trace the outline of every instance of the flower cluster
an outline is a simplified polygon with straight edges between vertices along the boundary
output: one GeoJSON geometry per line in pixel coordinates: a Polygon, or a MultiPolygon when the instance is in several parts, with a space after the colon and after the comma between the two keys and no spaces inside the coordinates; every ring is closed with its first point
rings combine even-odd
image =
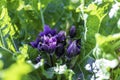
{"type": "Polygon", "coordinates": [[[39,33],[39,35],[36,40],[30,43],[32,47],[36,48],[41,51],[42,49],[42,51],[46,51],[48,53],[52,54],[55,50],[57,48],[57,44],[58,45],[64,41],[65,41],[65,32],[62,31],[57,34],[56,30],[49,29],[51,28],[47,25],[44,26],[44,31],[39,33]]]}
{"type": "Polygon", "coordinates": [[[57,32],[55,29],[52,29],[47,25],[44,26],[44,31],[39,33],[39,34],[35,41],[31,42],[30,41],[30,45],[34,48],[36,48],[40,51],[46,51],[44,52],[51,54],[49,55],[53,55],[55,53],[57,57],[61,57],[66,51],[66,55],[69,59],[70,58],[80,53],[80,47],[79,40],[73,39],[74,38],[76,34],[76,30],[75,26],[72,26],[70,29],[69,33],[69,37],[67,35],[66,37],[66,32],[64,31],[57,32]],[[69,39],[67,40],[68,37],[69,39]],[[67,45],[67,49],[66,47],[67,45]],[[69,44],[66,44],[67,43],[69,44]]]}
{"type": "Polygon", "coordinates": [[[111,61],[103,58],[104,59],[98,59],[94,62],[91,64],[87,64],[85,67],[85,69],[93,73],[93,77],[92,75],[91,80],[105,80],[103,79],[108,80],[110,77],[110,72],[109,71],[111,67],[112,69],[116,67],[118,65],[118,61],[115,59],[111,61]]]}

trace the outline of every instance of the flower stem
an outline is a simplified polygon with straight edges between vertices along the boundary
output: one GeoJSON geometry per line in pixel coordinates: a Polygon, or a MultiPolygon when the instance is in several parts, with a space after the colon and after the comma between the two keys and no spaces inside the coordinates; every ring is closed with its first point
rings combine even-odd
{"type": "Polygon", "coordinates": [[[18,49],[15,43],[13,38],[12,37],[11,35],[10,37],[12,42],[16,51],[18,51],[18,49]]]}
{"type": "Polygon", "coordinates": [[[0,34],[1,40],[3,47],[7,47],[5,45],[5,42],[3,38],[2,31],[0,28],[0,34]]]}
{"type": "Polygon", "coordinates": [[[78,60],[79,56],[75,56],[77,57],[70,63],[72,63],[70,68],[74,68],[76,64],[76,63],[78,60]]]}
{"type": "Polygon", "coordinates": [[[59,74],[57,74],[57,80],[61,80],[61,75],[59,74]]]}
{"type": "Polygon", "coordinates": [[[51,54],[48,56],[50,56],[51,66],[53,66],[53,59],[51,58],[53,58],[51,54]]]}
{"type": "MultiPolygon", "coordinates": [[[[40,5],[40,12],[42,23],[43,28],[45,24],[43,13],[42,6],[40,5]]],[[[41,0],[39,0],[40,3],[41,4],[41,0]]]]}
{"type": "Polygon", "coordinates": [[[6,51],[13,55],[14,55],[13,52],[12,52],[8,49],[6,48],[1,46],[0,48],[1,48],[6,51]]]}
{"type": "Polygon", "coordinates": [[[87,35],[86,37],[87,34],[87,24],[86,26],[87,20],[86,22],[87,17],[84,12],[84,7],[85,3],[84,0],[81,0],[81,2],[83,6],[81,8],[81,12],[84,22],[84,38],[85,42],[86,40],[87,35]]]}

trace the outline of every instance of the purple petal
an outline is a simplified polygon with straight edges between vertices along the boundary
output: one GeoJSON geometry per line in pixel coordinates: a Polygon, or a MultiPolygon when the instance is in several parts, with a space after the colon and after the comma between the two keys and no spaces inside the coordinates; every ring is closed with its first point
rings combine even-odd
{"type": "Polygon", "coordinates": [[[37,44],[38,43],[40,42],[40,38],[38,36],[36,39],[37,44]]]}
{"type": "Polygon", "coordinates": [[[37,48],[37,44],[38,45],[35,41],[31,42],[30,41],[30,45],[35,48],[37,48]]]}
{"type": "Polygon", "coordinates": [[[56,30],[54,29],[52,30],[51,31],[51,35],[53,36],[57,34],[56,30]]]}
{"type": "Polygon", "coordinates": [[[48,49],[48,45],[44,44],[42,44],[41,49],[42,50],[48,52],[49,50],[48,49]]]}
{"type": "Polygon", "coordinates": [[[49,43],[49,37],[44,35],[44,41],[45,43],[49,43]]]}
{"type": "Polygon", "coordinates": [[[41,37],[45,35],[45,33],[44,32],[40,32],[39,35],[41,37]]]}
{"type": "Polygon", "coordinates": [[[49,40],[49,49],[50,53],[53,53],[55,51],[57,43],[57,41],[56,37],[51,37],[49,40]]]}
{"type": "Polygon", "coordinates": [[[67,53],[68,57],[71,57],[78,54],[80,51],[80,46],[79,48],[76,41],[73,41],[69,46],[67,50],[67,53]]]}
{"type": "Polygon", "coordinates": [[[71,38],[75,37],[76,33],[76,29],[75,26],[72,26],[70,29],[70,36],[71,38]]]}
{"type": "Polygon", "coordinates": [[[40,50],[41,50],[42,43],[39,43],[37,47],[39,51],[40,50]]]}
{"type": "Polygon", "coordinates": [[[49,40],[49,43],[56,42],[57,42],[57,40],[55,36],[53,38],[52,36],[49,40]]]}
{"type": "Polygon", "coordinates": [[[30,43],[31,46],[35,48],[37,48],[38,45],[40,40],[38,37],[35,41],[31,42],[30,43]]]}
{"type": "Polygon", "coordinates": [[[72,42],[71,38],[69,41],[68,39],[68,47],[72,42]]]}
{"type": "Polygon", "coordinates": [[[51,49],[55,49],[56,48],[56,44],[58,43],[54,42],[51,42],[53,43],[49,43],[49,48],[51,49]]]}
{"type": "Polygon", "coordinates": [[[47,25],[44,26],[44,31],[45,35],[47,35],[51,32],[51,28],[47,25]]]}
{"type": "Polygon", "coordinates": [[[64,31],[60,31],[57,36],[58,42],[66,41],[64,40],[66,39],[65,32],[64,31]]]}

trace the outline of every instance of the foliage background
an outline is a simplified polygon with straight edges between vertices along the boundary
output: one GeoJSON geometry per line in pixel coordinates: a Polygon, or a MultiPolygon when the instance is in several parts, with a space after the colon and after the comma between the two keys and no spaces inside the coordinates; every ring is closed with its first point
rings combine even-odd
{"type": "MultiPolygon", "coordinates": [[[[0,0],[0,57],[0,80],[32,80],[50,79],[52,80],[56,78],[55,76],[51,75],[50,74],[54,73],[50,70],[47,70],[48,73],[44,73],[41,68],[35,69],[32,64],[27,63],[27,60],[32,60],[40,53],[35,49],[34,49],[28,45],[31,41],[35,40],[39,32],[43,30],[44,23],[49,25],[53,28],[56,28],[59,32],[59,30],[63,30],[67,32],[68,34],[68,29],[73,25],[75,25],[77,29],[78,35],[77,33],[77,38],[81,38],[81,52],[77,60],[76,65],[73,71],[74,71],[75,75],[73,77],[74,80],[81,78],[81,80],[89,80],[89,78],[91,74],[87,71],[85,70],[84,66],[91,61],[97,59],[97,58],[106,57],[107,53],[111,55],[107,58],[110,59],[117,58],[120,54],[118,50],[120,44],[119,41],[120,36],[116,39],[110,40],[111,42],[107,44],[100,45],[100,49],[102,49],[105,54],[105,55],[101,52],[98,56],[100,57],[97,57],[92,54],[96,44],[102,44],[102,43],[96,40],[95,37],[96,33],[99,33],[102,37],[105,36],[113,35],[120,32],[120,22],[118,26],[118,23],[120,15],[120,11],[118,11],[115,17],[111,18],[109,18],[109,13],[112,7],[116,0],[103,0],[103,3],[99,5],[95,3],[94,5],[94,0],[0,0]],[[111,46],[115,44],[115,48],[111,46]]],[[[120,76],[120,71],[118,66],[115,70],[111,70],[112,75],[111,78],[113,80],[118,80],[120,79],[119,74],[120,76]]],[[[100,37],[99,36],[99,40],[105,40],[100,37]]]]}

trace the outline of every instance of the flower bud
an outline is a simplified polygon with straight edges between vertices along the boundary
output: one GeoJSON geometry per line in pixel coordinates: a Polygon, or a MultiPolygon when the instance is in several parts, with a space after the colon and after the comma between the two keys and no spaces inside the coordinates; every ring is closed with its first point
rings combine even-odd
{"type": "Polygon", "coordinates": [[[71,38],[75,37],[76,33],[76,29],[75,26],[73,26],[70,28],[70,32],[69,35],[70,33],[70,38],[71,38]]]}
{"type": "Polygon", "coordinates": [[[67,51],[67,56],[70,58],[80,53],[80,44],[79,46],[76,40],[74,41],[68,46],[67,51]]]}

